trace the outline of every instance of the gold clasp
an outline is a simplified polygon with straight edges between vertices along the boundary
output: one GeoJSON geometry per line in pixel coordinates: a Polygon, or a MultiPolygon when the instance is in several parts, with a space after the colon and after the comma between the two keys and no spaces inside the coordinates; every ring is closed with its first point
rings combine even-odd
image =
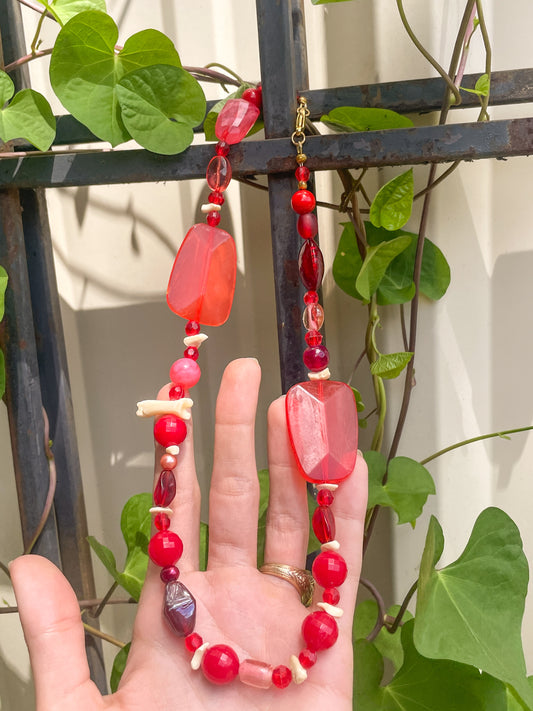
{"type": "Polygon", "coordinates": [[[305,142],[306,138],[304,131],[305,131],[306,120],[310,113],[309,109],[307,107],[307,101],[304,97],[298,96],[298,105],[296,115],[295,130],[292,135],[291,138],[292,143],[298,148],[298,155],[304,154],[303,153],[302,147],[305,142]]]}

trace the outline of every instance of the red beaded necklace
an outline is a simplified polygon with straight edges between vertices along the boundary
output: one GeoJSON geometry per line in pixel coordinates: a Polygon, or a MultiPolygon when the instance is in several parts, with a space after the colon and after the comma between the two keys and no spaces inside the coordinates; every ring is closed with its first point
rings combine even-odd
{"type": "Polygon", "coordinates": [[[219,140],[205,176],[212,193],[201,210],[207,214],[206,224],[196,224],[188,232],[176,256],[167,291],[167,303],[173,311],[187,320],[184,355],[170,366],[170,401],[145,401],[138,404],[138,415],[155,417],[154,438],[166,450],[160,461],[161,470],[154,492],[154,524],[157,531],[148,545],[149,558],[161,569],[160,577],[165,585],[164,615],[174,632],[184,638],[186,648],[192,655],[191,666],[215,684],[227,684],[238,676],[243,683],[257,688],[286,687],[292,682],[301,683],[317,660],[317,652],[331,647],[338,638],[337,617],[341,616],[339,587],[346,579],[347,567],[335,538],[335,520],[331,507],[337,485],[354,470],[357,450],[357,416],[353,392],[343,383],[329,380],[329,355],[320,332],[325,317],[317,294],[324,272],[323,256],[314,238],[318,231],[314,194],[307,189],[309,173],[302,147],[305,140],[305,123],[308,112],[306,100],[300,97],[292,142],[297,148],[297,189],[292,198],[292,208],[298,214],[297,229],[304,241],[299,254],[299,272],[306,290],[303,320],[307,333],[303,360],[309,371],[309,381],[295,384],[286,396],[286,411],[289,436],[299,469],[304,478],[317,487],[317,506],[311,524],[322,546],[312,566],[313,579],[323,588],[319,609],[307,615],[301,626],[305,645],[298,655],[291,655],[289,663],[276,666],[254,659],[239,660],[234,650],[226,644],[208,644],[196,631],[196,603],[192,594],[179,580],[178,562],[183,552],[183,543],[177,534],[169,530],[172,511],[169,507],[176,493],[175,470],[178,464],[179,445],[185,440],[192,401],[183,395],[199,381],[198,349],[206,336],[200,333],[200,324],[218,326],[226,321],[230,312],[236,281],[236,251],[232,236],[218,227],[224,196],[232,175],[228,154],[231,146],[244,138],[260,114],[261,88],[246,90],[241,99],[228,100],[217,119],[215,132],[219,140]]]}

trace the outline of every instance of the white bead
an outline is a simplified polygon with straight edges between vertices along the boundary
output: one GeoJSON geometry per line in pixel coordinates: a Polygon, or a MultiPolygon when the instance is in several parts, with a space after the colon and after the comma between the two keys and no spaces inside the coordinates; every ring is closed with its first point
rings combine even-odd
{"type": "Polygon", "coordinates": [[[200,333],[195,335],[187,336],[183,339],[183,343],[184,343],[186,347],[194,347],[198,348],[209,337],[205,334],[200,333]]]}
{"type": "Polygon", "coordinates": [[[221,205],[219,205],[212,203],[201,204],[201,210],[203,213],[216,212],[220,212],[221,210],[221,205]]]}
{"type": "Polygon", "coordinates": [[[206,642],[196,649],[190,663],[193,670],[196,671],[200,668],[202,660],[206,650],[209,646],[209,643],[206,642]]]}
{"type": "Polygon", "coordinates": [[[180,419],[187,420],[191,418],[190,410],[193,404],[192,398],[181,398],[177,400],[145,400],[137,403],[137,408],[136,415],[142,417],[150,417],[168,414],[176,414],[180,419]]]}
{"type": "Polygon", "coordinates": [[[339,607],[335,606],[325,602],[317,602],[317,606],[333,617],[338,618],[342,617],[344,611],[339,607]]]}
{"type": "Polygon", "coordinates": [[[176,456],[179,454],[180,450],[179,446],[175,445],[168,446],[165,450],[167,454],[172,454],[170,455],[176,456]]]}
{"type": "Polygon", "coordinates": [[[340,549],[340,543],[336,540],[332,540],[321,545],[321,549],[322,551],[326,551],[330,550],[337,551],[340,549]]]}
{"type": "Polygon", "coordinates": [[[307,678],[307,672],[301,664],[299,660],[295,655],[291,655],[289,662],[289,666],[291,670],[293,680],[295,684],[300,684],[304,682],[307,678]]]}
{"type": "Polygon", "coordinates": [[[318,491],[323,490],[327,490],[333,492],[337,490],[339,485],[335,484],[329,484],[325,483],[327,484],[320,484],[316,485],[317,492],[318,491]]]}
{"type": "Polygon", "coordinates": [[[308,372],[308,376],[310,380],[327,380],[331,377],[331,373],[327,367],[321,371],[317,372],[308,372]]]}
{"type": "Polygon", "coordinates": [[[167,507],[161,507],[155,506],[151,508],[150,508],[149,512],[152,514],[160,514],[158,513],[166,514],[170,516],[173,514],[173,510],[171,508],[167,507]]]}

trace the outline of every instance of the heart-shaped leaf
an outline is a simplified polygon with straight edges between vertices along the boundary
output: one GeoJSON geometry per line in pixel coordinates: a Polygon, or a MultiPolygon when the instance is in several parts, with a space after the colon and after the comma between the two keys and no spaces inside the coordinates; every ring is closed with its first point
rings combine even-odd
{"type": "Polygon", "coordinates": [[[67,22],[74,16],[82,12],[90,10],[97,10],[106,13],[106,5],[105,0],[53,0],[50,2],[47,0],[38,0],[47,10],[51,12],[56,19],[63,25],[67,22]]]}
{"type": "MultiPolygon", "coordinates": [[[[401,626],[392,634],[383,626],[374,641],[373,639],[373,644],[383,657],[389,659],[392,663],[396,673],[401,667],[404,659],[404,653],[401,641],[401,626]]],[[[375,600],[365,600],[357,605],[355,612],[353,626],[353,634],[352,636],[354,641],[367,638],[374,628],[378,618],[378,607],[375,600]]],[[[398,613],[401,606],[394,605],[387,610],[387,615],[393,619],[398,613]]],[[[405,623],[412,618],[412,614],[407,610],[402,618],[405,623]]]]}
{"type": "Polygon", "coordinates": [[[413,187],[413,170],[410,169],[385,184],[378,192],[371,205],[369,217],[372,224],[377,227],[382,227],[390,231],[399,229],[404,226],[410,217],[412,209],[414,188],[413,187]]]}
{"type": "Polygon", "coordinates": [[[30,89],[24,89],[14,94],[14,84],[8,75],[0,69],[0,139],[5,142],[18,138],[23,138],[40,150],[44,151],[51,147],[56,131],[56,124],[54,115],[48,102],[40,93],[30,89]],[[2,108],[10,99],[8,107],[2,108]]]}
{"type": "Polygon", "coordinates": [[[411,236],[405,234],[394,239],[368,248],[366,256],[357,276],[355,283],[355,290],[368,302],[379,286],[391,261],[396,257],[410,245],[412,240],[411,236]]]}
{"type": "Polygon", "coordinates": [[[342,132],[354,132],[380,130],[411,127],[413,126],[412,120],[394,111],[388,109],[355,107],[338,107],[321,117],[321,121],[334,130],[342,132]]]}
{"type": "Polygon", "coordinates": [[[396,352],[398,353],[384,354],[380,354],[376,360],[370,365],[370,371],[372,374],[385,379],[393,379],[399,376],[412,358],[413,354],[412,352],[396,352]]]}
{"type": "Polygon", "coordinates": [[[356,289],[355,285],[357,276],[361,269],[363,262],[358,248],[354,229],[352,223],[342,223],[343,229],[337,249],[332,268],[333,277],[337,285],[350,296],[359,300],[363,300],[363,298],[356,289]]]}

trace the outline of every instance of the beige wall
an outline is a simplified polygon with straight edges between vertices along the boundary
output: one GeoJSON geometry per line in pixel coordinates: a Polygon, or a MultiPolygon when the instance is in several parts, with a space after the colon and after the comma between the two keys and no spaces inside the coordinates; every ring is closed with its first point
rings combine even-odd
{"type": "MultiPolygon", "coordinates": [[[[185,184],[97,187],[49,191],[48,197],[56,254],[56,265],[63,307],[90,531],[121,556],[120,509],[129,495],[150,488],[151,428],[134,417],[135,400],[152,396],[166,379],[168,367],[180,351],[183,323],[168,311],[163,295],[174,254],[188,228],[199,218],[198,209],[206,194],[202,180],[185,184]]],[[[441,304],[422,304],[415,393],[400,453],[419,458],[463,438],[532,422],[528,370],[531,341],[528,287],[533,269],[530,208],[531,161],[520,159],[463,164],[435,195],[428,235],[444,250],[452,269],[452,285],[441,304]]],[[[220,374],[229,358],[256,355],[263,364],[264,376],[258,424],[258,466],[265,466],[264,426],[267,403],[280,392],[266,195],[232,183],[224,210],[225,227],[236,236],[239,269],[234,310],[225,328],[209,330],[210,339],[202,354],[203,373],[195,407],[198,472],[204,488],[209,480],[214,399],[220,374]]],[[[312,88],[434,76],[404,35],[391,0],[362,0],[315,8],[306,0],[312,88]]],[[[533,493],[531,470],[533,439],[518,435],[510,442],[497,440],[452,453],[431,465],[440,497],[427,507],[441,519],[447,542],[445,560],[452,560],[463,548],[475,517],[486,505],[501,505],[519,524],[529,558],[533,547],[533,531],[528,503],[533,493]]],[[[163,30],[175,41],[184,63],[194,66],[220,60],[249,80],[259,80],[254,3],[250,0],[179,0],[142,3],[137,0],[110,0],[109,9],[121,22],[121,37],[148,26],[163,30]]],[[[336,290],[328,270],[324,286],[328,337],[335,378],[347,379],[363,345],[364,309],[336,290]]],[[[508,3],[486,0],[486,11],[494,46],[494,69],[507,69],[533,65],[530,46],[525,37],[533,12],[527,0],[508,3]]],[[[28,661],[16,618],[0,616],[0,710],[23,711],[33,708],[28,661]]],[[[405,8],[421,38],[445,66],[464,2],[406,0],[405,8]]],[[[2,476],[0,560],[10,560],[21,548],[5,413],[0,409],[0,443],[2,476]]],[[[402,596],[416,577],[427,521],[426,514],[413,532],[408,525],[394,531],[392,571],[396,598],[402,596]]],[[[330,267],[339,233],[339,215],[320,212],[322,247],[330,267]]],[[[112,633],[126,640],[132,611],[114,608],[104,613],[103,625],[112,633]]],[[[320,174],[316,183],[320,199],[336,199],[338,182],[320,174]]],[[[399,330],[386,316],[384,350],[401,349],[399,330]]],[[[492,118],[531,114],[531,106],[491,110],[492,118]]],[[[478,36],[473,44],[469,70],[480,71],[484,65],[478,36]]],[[[32,66],[34,85],[46,88],[46,64],[32,66]]],[[[95,572],[100,595],[108,588],[109,577],[97,563],[95,572]]],[[[376,574],[390,598],[387,568],[380,559],[376,574]]],[[[533,637],[525,629],[529,671],[533,671],[533,637]]],[[[389,387],[391,410],[396,412],[400,389],[395,382],[389,387]]],[[[375,171],[374,187],[398,170],[375,171]]],[[[0,577],[0,595],[12,603],[12,592],[0,577]]],[[[452,121],[474,120],[474,112],[457,112],[452,121]]],[[[417,186],[424,186],[427,168],[416,169],[417,186]]],[[[360,385],[368,401],[372,398],[366,378],[360,385]]],[[[29,28],[35,23],[31,13],[25,11],[29,28]]],[[[209,98],[220,94],[208,86],[209,98]]],[[[381,537],[388,537],[385,518],[381,537]]],[[[416,215],[410,225],[416,231],[416,215]]]]}

